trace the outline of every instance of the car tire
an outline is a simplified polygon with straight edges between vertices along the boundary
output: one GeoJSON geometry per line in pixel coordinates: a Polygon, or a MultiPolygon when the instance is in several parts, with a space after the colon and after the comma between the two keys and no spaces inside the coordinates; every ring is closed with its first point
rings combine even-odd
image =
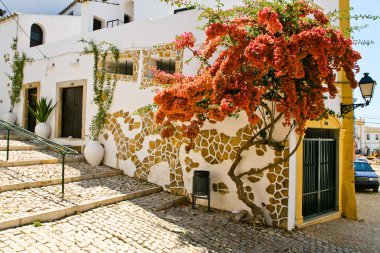
{"type": "Polygon", "coordinates": [[[373,187],[373,192],[379,192],[379,186],[374,188],[373,187]]]}

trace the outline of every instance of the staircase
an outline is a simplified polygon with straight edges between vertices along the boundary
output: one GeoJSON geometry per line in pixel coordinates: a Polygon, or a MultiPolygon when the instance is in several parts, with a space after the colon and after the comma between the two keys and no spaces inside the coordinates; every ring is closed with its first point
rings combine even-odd
{"type": "MultiPolygon", "coordinates": [[[[9,157],[6,162],[6,136],[0,129],[0,230],[30,224],[37,221],[41,222],[54,220],[86,211],[98,207],[153,194],[163,191],[162,187],[123,175],[122,171],[105,166],[92,167],[85,162],[83,155],[66,155],[65,162],[65,194],[63,200],[61,192],[62,172],[61,158],[59,154],[49,149],[47,145],[42,145],[35,141],[11,135],[9,157]]],[[[183,197],[173,198],[173,204],[182,201],[183,197]]]]}

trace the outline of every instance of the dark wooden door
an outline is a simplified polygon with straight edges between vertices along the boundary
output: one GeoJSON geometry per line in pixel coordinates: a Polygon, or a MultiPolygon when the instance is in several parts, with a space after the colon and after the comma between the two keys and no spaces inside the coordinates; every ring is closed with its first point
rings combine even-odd
{"type": "MultiPolygon", "coordinates": [[[[26,89],[27,95],[27,105],[29,105],[32,109],[36,110],[37,106],[37,88],[26,89]]],[[[28,109],[27,114],[27,130],[34,132],[35,130],[36,123],[36,119],[28,109]]]]}
{"type": "Polygon", "coordinates": [[[82,109],[83,91],[83,87],[64,88],[62,91],[62,119],[61,137],[65,137],[82,138],[82,109]]]}
{"type": "Polygon", "coordinates": [[[302,213],[305,219],[311,218],[324,213],[335,210],[336,204],[337,183],[336,176],[336,172],[337,168],[336,163],[336,141],[333,139],[311,139],[305,138],[303,144],[304,144],[303,165],[303,203],[302,205],[303,209],[302,213]]]}

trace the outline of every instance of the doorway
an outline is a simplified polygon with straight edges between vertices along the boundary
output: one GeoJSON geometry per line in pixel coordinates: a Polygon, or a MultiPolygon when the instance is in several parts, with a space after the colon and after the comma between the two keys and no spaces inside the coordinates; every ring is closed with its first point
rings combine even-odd
{"type": "Polygon", "coordinates": [[[40,97],[40,84],[38,83],[28,83],[30,84],[25,84],[23,87],[23,98],[24,102],[23,107],[23,113],[22,126],[29,131],[34,132],[37,122],[34,116],[29,112],[28,107],[29,105],[32,109],[36,110],[39,97],[40,97]]]}
{"type": "MultiPolygon", "coordinates": [[[[27,106],[32,108],[35,112],[37,108],[37,88],[26,89],[27,96],[26,94],[27,100],[27,106]]],[[[37,124],[36,119],[30,111],[28,109],[27,114],[27,119],[26,117],[27,123],[27,130],[34,132],[35,130],[36,122],[37,124]]]]}
{"type": "Polygon", "coordinates": [[[83,107],[82,109],[83,103],[83,86],[76,87],[62,88],[62,104],[61,133],[61,137],[76,138],[82,138],[82,115],[83,107]]]}
{"type": "Polygon", "coordinates": [[[321,214],[336,210],[337,202],[337,184],[337,149],[336,141],[334,138],[334,130],[316,129],[308,129],[306,133],[303,145],[303,184],[302,207],[302,214],[305,219],[312,218],[321,214]]]}

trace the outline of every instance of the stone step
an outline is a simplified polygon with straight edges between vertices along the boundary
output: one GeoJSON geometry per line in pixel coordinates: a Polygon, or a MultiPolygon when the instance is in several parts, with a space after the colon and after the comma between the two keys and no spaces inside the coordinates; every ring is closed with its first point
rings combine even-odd
{"type": "Polygon", "coordinates": [[[147,210],[151,210],[156,211],[165,210],[177,205],[187,203],[186,197],[184,196],[180,196],[171,194],[167,192],[162,191],[162,192],[157,193],[144,197],[131,200],[131,202],[147,210]]]}
{"type": "Polygon", "coordinates": [[[65,197],[62,201],[61,189],[60,185],[56,185],[30,189],[10,191],[0,193],[0,230],[30,224],[37,220],[41,222],[55,220],[78,213],[84,212],[94,208],[148,195],[162,191],[162,187],[143,181],[128,177],[124,175],[103,178],[65,184],[65,197]]]}
{"type": "MultiPolygon", "coordinates": [[[[6,151],[0,151],[0,167],[7,167],[24,166],[40,164],[55,164],[60,163],[62,159],[60,154],[51,150],[25,150],[21,151],[9,151],[9,159],[10,160],[6,161],[6,151]]],[[[78,162],[84,161],[84,155],[66,155],[65,163],[78,162]]]]}
{"type": "MultiPolygon", "coordinates": [[[[48,148],[46,147],[48,146],[39,144],[37,141],[29,140],[15,140],[11,139],[9,145],[9,150],[12,151],[34,150],[43,150],[48,148]]],[[[7,145],[7,141],[5,140],[1,140],[0,138],[0,151],[6,151],[7,145]]]]}
{"type": "MultiPolygon", "coordinates": [[[[39,165],[7,167],[0,167],[0,192],[12,190],[18,190],[28,188],[33,188],[45,186],[61,184],[62,170],[61,164],[37,164],[39,165]]],[[[69,163],[65,165],[65,183],[74,182],[105,177],[115,176],[124,174],[121,170],[114,169],[107,166],[91,166],[86,163],[69,163]]]]}

